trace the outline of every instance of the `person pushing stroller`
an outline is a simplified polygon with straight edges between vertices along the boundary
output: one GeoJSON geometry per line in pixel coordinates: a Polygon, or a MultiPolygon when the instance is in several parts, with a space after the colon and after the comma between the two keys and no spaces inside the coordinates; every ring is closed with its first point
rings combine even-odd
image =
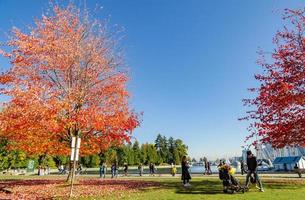
{"type": "Polygon", "coordinates": [[[218,166],[219,172],[219,177],[223,182],[223,192],[226,193],[232,193],[241,191],[243,194],[245,190],[239,183],[238,180],[234,177],[235,169],[230,166],[226,164],[222,164],[218,166]]]}

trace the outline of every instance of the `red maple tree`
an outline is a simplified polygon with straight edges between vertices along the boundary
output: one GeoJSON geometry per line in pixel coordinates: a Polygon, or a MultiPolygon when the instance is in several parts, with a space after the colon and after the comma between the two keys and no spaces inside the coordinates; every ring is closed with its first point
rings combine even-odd
{"type": "Polygon", "coordinates": [[[272,62],[266,62],[265,54],[261,53],[261,59],[257,62],[263,67],[263,72],[254,76],[260,83],[260,87],[249,89],[257,95],[254,99],[245,99],[244,103],[248,106],[256,108],[247,112],[249,114],[244,119],[251,120],[249,130],[252,132],[248,139],[256,135],[264,143],[269,143],[276,147],[280,148],[289,145],[305,145],[305,8],[301,9],[295,10],[286,9],[284,13],[283,19],[289,22],[282,30],[277,32],[273,40],[275,48],[271,55],[272,62]]]}
{"type": "Polygon", "coordinates": [[[104,24],[96,20],[92,20],[87,12],[82,12],[71,4],[65,8],[54,6],[52,14],[43,15],[41,20],[36,20],[34,27],[25,32],[13,27],[11,39],[6,43],[11,50],[0,52],[4,56],[10,60],[11,67],[0,75],[1,94],[9,96],[10,100],[3,104],[3,108],[0,114],[0,136],[8,139],[11,143],[11,147],[23,150],[30,154],[48,154],[65,155],[69,154],[71,138],[75,136],[83,138],[80,153],[85,154],[97,153],[108,148],[110,144],[119,144],[130,139],[132,131],[139,126],[138,114],[132,111],[128,103],[129,94],[125,87],[128,80],[127,70],[123,66],[122,60],[116,50],[115,41],[104,24]]]}

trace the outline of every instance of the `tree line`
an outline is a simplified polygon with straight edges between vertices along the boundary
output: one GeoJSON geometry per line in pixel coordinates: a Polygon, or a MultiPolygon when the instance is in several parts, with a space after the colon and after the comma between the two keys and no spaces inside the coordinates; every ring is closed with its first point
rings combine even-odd
{"type": "MultiPolygon", "coordinates": [[[[154,143],[145,143],[141,145],[137,140],[132,144],[126,144],[120,147],[114,147],[109,149],[98,158],[100,158],[100,162],[104,162],[109,165],[109,164],[116,163],[122,165],[125,163],[129,165],[137,165],[141,163],[146,165],[150,163],[154,163],[158,165],[163,164],[180,164],[182,155],[187,155],[188,148],[181,139],[175,139],[172,137],[167,138],[159,133],[154,143]]],[[[90,166],[90,158],[96,160],[97,163],[98,161],[97,155],[95,158],[88,156],[90,157],[84,157],[82,161],[86,166],[90,166]]]]}
{"type": "MultiPolygon", "coordinates": [[[[115,163],[121,166],[125,164],[132,165],[138,165],[141,163],[145,165],[151,163],[155,163],[156,165],[167,164],[180,164],[182,155],[187,155],[188,148],[181,139],[175,139],[172,137],[167,138],[159,133],[154,143],[146,143],[140,144],[137,140],[132,143],[126,143],[120,146],[115,146],[111,147],[106,151],[96,154],[80,157],[80,163],[85,167],[99,167],[103,163],[107,164],[108,166],[115,163]]],[[[41,156],[36,155],[32,156],[28,155],[23,151],[19,150],[9,150],[6,148],[8,141],[3,139],[0,142],[0,170],[19,168],[26,168],[29,160],[35,160],[35,168],[39,165],[48,166],[52,168],[56,168],[60,165],[68,165],[70,161],[70,157],[68,156],[57,155],[53,156],[49,155],[41,156]]]]}

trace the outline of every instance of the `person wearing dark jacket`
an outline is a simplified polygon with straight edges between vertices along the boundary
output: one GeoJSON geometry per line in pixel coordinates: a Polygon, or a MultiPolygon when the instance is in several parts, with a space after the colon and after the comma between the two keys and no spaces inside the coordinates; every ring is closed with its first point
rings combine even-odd
{"type": "Polygon", "coordinates": [[[190,186],[189,181],[191,178],[189,171],[189,165],[187,161],[186,156],[183,156],[181,165],[182,171],[182,175],[181,179],[183,180],[183,185],[186,187],[190,187],[191,185],[190,186]]]}
{"type": "Polygon", "coordinates": [[[243,175],[245,171],[244,161],[241,159],[241,175],[243,175]]]}
{"type": "Polygon", "coordinates": [[[298,163],[295,163],[294,170],[298,175],[300,179],[301,178],[302,178],[301,170],[299,168],[297,164],[298,163]]]}
{"type": "Polygon", "coordinates": [[[261,181],[257,173],[257,160],[255,156],[254,156],[250,150],[248,151],[247,152],[247,167],[248,169],[246,179],[246,187],[248,187],[250,178],[253,173],[255,179],[259,186],[260,191],[263,192],[264,192],[264,189],[263,189],[261,181]]]}

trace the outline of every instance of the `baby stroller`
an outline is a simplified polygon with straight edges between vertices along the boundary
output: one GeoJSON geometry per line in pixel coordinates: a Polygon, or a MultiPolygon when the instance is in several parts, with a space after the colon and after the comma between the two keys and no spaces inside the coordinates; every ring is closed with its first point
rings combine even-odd
{"type": "Polygon", "coordinates": [[[235,192],[240,192],[244,193],[245,191],[244,187],[241,186],[238,181],[233,175],[234,174],[234,170],[229,166],[228,165],[224,165],[220,167],[219,168],[219,177],[223,182],[223,192],[225,193],[229,193],[233,194],[235,192]]]}

